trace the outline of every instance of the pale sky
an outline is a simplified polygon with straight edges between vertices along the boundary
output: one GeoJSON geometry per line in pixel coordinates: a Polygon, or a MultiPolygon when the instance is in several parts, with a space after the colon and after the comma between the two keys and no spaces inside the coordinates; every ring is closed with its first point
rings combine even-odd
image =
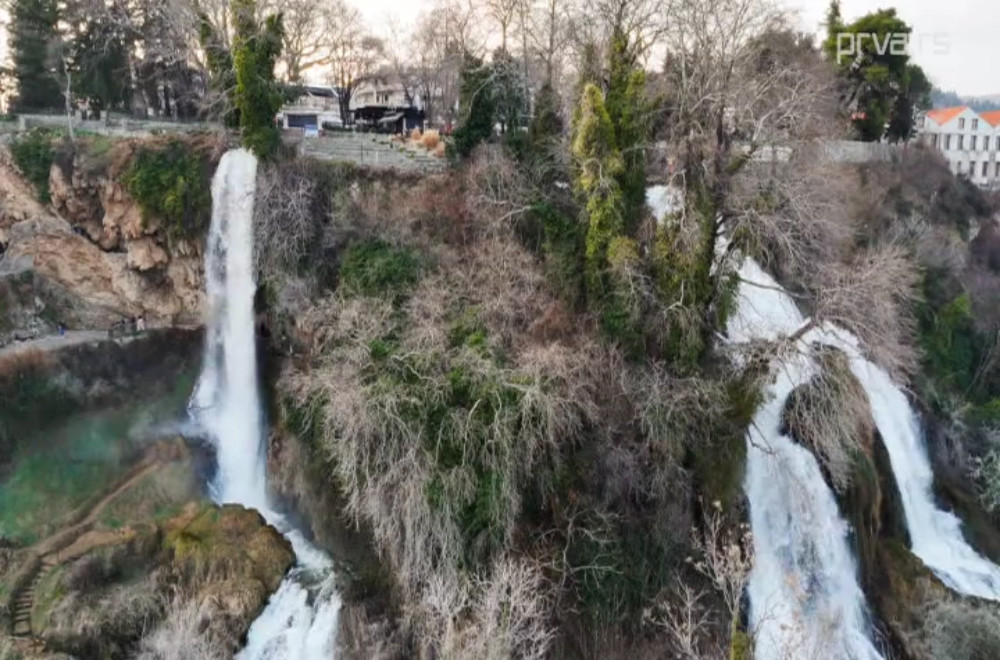
{"type": "MultiPolygon", "coordinates": [[[[846,23],[869,12],[888,7],[895,7],[899,16],[910,25],[915,35],[911,42],[911,56],[922,67],[937,87],[969,96],[1000,95],[1000,0],[841,0],[842,15],[846,23]],[[947,44],[947,53],[942,52],[941,44],[947,44]]],[[[783,0],[784,4],[799,11],[804,28],[815,31],[824,20],[829,4],[828,0],[783,0]]]]}
{"type": "MultiPolygon", "coordinates": [[[[922,66],[937,87],[968,96],[1000,95],[1000,0],[841,0],[843,17],[847,21],[883,7],[896,7],[898,13],[915,31],[911,52],[916,62],[922,66]],[[942,43],[947,44],[947,53],[940,53],[942,43]]],[[[433,0],[348,0],[360,10],[373,30],[383,32],[391,16],[405,30],[414,24],[419,14],[433,6],[433,0]]],[[[797,13],[800,27],[803,31],[819,32],[828,6],[828,0],[778,0],[797,13]]],[[[0,31],[0,55],[6,56],[6,29],[0,31]]]]}
{"type": "MultiPolygon", "coordinates": [[[[922,66],[936,86],[970,96],[1000,95],[1000,0],[841,0],[843,18],[850,21],[866,13],[886,7],[895,7],[899,15],[913,28],[915,35],[911,43],[911,53],[915,61],[922,66]],[[947,54],[942,53],[941,44],[947,44],[947,54]]],[[[433,0],[348,0],[361,11],[372,28],[376,30],[385,25],[389,16],[394,16],[402,25],[411,25],[419,14],[433,5],[433,0]]],[[[820,32],[830,0],[778,0],[784,5],[798,12],[801,30],[811,32],[820,32]]]]}

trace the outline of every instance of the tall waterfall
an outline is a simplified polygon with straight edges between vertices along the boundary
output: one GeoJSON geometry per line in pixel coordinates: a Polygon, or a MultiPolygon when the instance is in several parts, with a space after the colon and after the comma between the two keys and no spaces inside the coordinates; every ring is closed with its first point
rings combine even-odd
{"type": "MultiPolygon", "coordinates": [[[[745,482],[756,561],[748,584],[751,629],[756,633],[756,657],[761,660],[791,657],[848,658],[858,660],[882,658],[869,639],[869,625],[864,594],[857,581],[857,570],[848,539],[849,529],[812,453],[781,433],[781,415],[789,394],[816,372],[805,340],[771,370],[773,379],[765,391],[765,401],[756,412],[747,437],[747,472],[745,482]]],[[[737,307],[727,329],[731,341],[739,343],[790,335],[806,323],[791,298],[749,258],[742,265],[737,307]]]]}
{"type": "Polygon", "coordinates": [[[190,404],[192,416],[215,445],[218,469],[210,491],[219,503],[237,503],[257,510],[291,542],[297,562],[248,633],[247,647],[236,656],[244,660],[291,660],[333,657],[340,600],[333,583],[332,562],[270,505],[267,493],[263,427],[257,376],[254,312],[253,230],[252,223],[257,167],[256,157],[242,148],[224,153],[212,182],[213,210],[205,261],[208,315],[203,369],[190,404]]]}

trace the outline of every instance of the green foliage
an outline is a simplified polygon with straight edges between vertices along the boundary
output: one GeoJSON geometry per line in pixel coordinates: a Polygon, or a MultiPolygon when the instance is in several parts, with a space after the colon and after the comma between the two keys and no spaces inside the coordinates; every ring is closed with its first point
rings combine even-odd
{"type": "Polygon", "coordinates": [[[129,54],[119,25],[108,17],[98,17],[87,21],[71,43],[70,66],[73,73],[73,92],[78,100],[86,100],[93,111],[100,112],[109,109],[125,107],[130,96],[129,54]]]}
{"type": "Polygon", "coordinates": [[[585,201],[584,215],[587,227],[585,253],[587,293],[591,301],[600,301],[608,291],[608,248],[615,237],[622,235],[625,227],[622,204],[622,195],[617,178],[623,166],[614,138],[614,129],[605,106],[603,94],[595,85],[587,85],[581,98],[572,146],[572,154],[575,162],[577,191],[585,201]]]}
{"type": "Polygon", "coordinates": [[[49,179],[51,167],[55,159],[55,152],[53,145],[55,134],[47,129],[39,128],[34,128],[13,141],[10,148],[14,162],[25,178],[35,187],[38,198],[41,202],[46,203],[50,201],[49,179]]]}
{"type": "Polygon", "coordinates": [[[266,16],[263,27],[257,21],[255,0],[231,0],[231,11],[235,26],[232,55],[235,78],[234,106],[239,112],[239,123],[243,145],[262,159],[271,158],[276,152],[280,143],[280,134],[275,122],[275,117],[283,102],[283,94],[274,77],[274,67],[281,50],[283,35],[282,14],[266,16]]]}
{"type": "Polygon", "coordinates": [[[529,128],[527,152],[536,175],[542,177],[543,182],[551,184],[556,176],[562,174],[558,169],[559,156],[558,152],[562,138],[564,126],[561,115],[558,95],[550,81],[546,81],[536,94],[534,112],[529,128]]]}
{"type": "Polygon", "coordinates": [[[627,35],[620,27],[612,37],[608,69],[609,77],[606,95],[606,107],[615,132],[615,143],[622,157],[623,167],[617,176],[623,197],[623,215],[628,233],[632,234],[645,213],[646,161],[645,153],[649,130],[649,117],[652,111],[651,105],[645,98],[645,73],[638,63],[636,55],[627,35]]]}
{"type": "Polygon", "coordinates": [[[49,50],[52,44],[58,43],[58,25],[60,18],[59,3],[55,0],[15,0],[11,7],[11,22],[9,26],[10,51],[14,76],[17,82],[18,93],[11,103],[11,107],[18,112],[63,107],[63,97],[54,73],[49,50]]]}
{"type": "Polygon", "coordinates": [[[561,297],[574,306],[582,301],[583,291],[583,253],[584,237],[583,226],[577,219],[555,205],[546,201],[539,201],[533,205],[530,213],[535,220],[541,224],[543,237],[542,250],[545,257],[545,266],[549,281],[561,297]]]}
{"type": "Polygon", "coordinates": [[[499,48],[493,52],[491,63],[492,74],[490,83],[495,104],[496,119],[500,122],[502,133],[520,133],[526,113],[527,100],[525,96],[525,83],[518,63],[504,48],[499,48]]]}
{"type": "Polygon", "coordinates": [[[397,248],[379,239],[372,239],[353,244],[346,251],[339,269],[340,287],[342,291],[355,295],[389,297],[398,302],[403,300],[419,279],[423,265],[420,255],[412,248],[397,248]]]}
{"type": "Polygon", "coordinates": [[[180,238],[199,238],[206,229],[211,216],[210,178],[201,157],[183,140],[173,139],[163,145],[143,146],[138,150],[123,177],[123,181],[127,190],[139,203],[145,217],[154,216],[162,219],[169,235],[180,238]]]}
{"type": "Polygon", "coordinates": [[[840,75],[844,100],[856,107],[852,120],[856,134],[863,141],[878,141],[885,136],[894,141],[907,139],[913,134],[916,110],[929,107],[930,84],[920,67],[910,63],[908,54],[899,52],[896,48],[881,48],[875,44],[888,44],[890,39],[898,39],[911,33],[911,28],[897,16],[895,9],[884,9],[864,15],[848,25],[842,24],[838,2],[833,2],[828,17],[828,35],[823,45],[827,57],[837,66],[840,75]],[[838,34],[853,34],[856,54],[838,56],[838,34]]]}
{"type": "Polygon", "coordinates": [[[462,158],[468,157],[477,145],[492,138],[497,108],[490,67],[486,66],[481,59],[466,53],[463,62],[459,102],[461,115],[458,127],[454,130],[451,147],[456,155],[462,158]]]}
{"type": "Polygon", "coordinates": [[[462,537],[464,567],[471,570],[480,567],[508,541],[509,521],[518,514],[510,494],[512,473],[520,456],[519,448],[538,421],[525,395],[526,389],[538,385],[526,377],[504,371],[489,349],[485,328],[475,320],[474,310],[458,318],[449,333],[451,348],[445,353],[424,354],[400,351],[391,339],[372,345],[373,364],[366,377],[370,395],[377,401],[396,402],[397,422],[409,437],[418,438],[433,467],[423,489],[431,509],[450,518],[462,537]]]}

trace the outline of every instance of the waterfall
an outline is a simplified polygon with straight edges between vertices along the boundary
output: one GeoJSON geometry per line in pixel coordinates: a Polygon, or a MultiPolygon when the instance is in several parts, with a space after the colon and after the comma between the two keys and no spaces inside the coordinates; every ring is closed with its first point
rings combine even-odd
{"type": "MultiPolygon", "coordinates": [[[[849,530],[813,453],[781,433],[781,415],[789,394],[816,372],[805,339],[772,369],[773,380],[765,390],[765,401],[756,412],[747,435],[747,469],[744,488],[749,502],[755,562],[749,581],[750,625],[756,636],[756,657],[761,660],[790,657],[822,657],[861,660],[882,658],[870,640],[867,609],[848,538],[849,530]]],[[[792,334],[806,323],[791,298],[753,261],[747,258],[741,268],[737,307],[727,328],[730,341],[737,343],[771,339],[792,334]]]]}
{"type": "MultiPolygon", "coordinates": [[[[854,578],[856,570],[846,540],[847,529],[812,454],[779,434],[781,411],[791,390],[816,372],[808,347],[817,342],[837,348],[847,354],[851,370],[865,392],[901,497],[913,553],[949,587],[962,594],[1000,601],[1000,568],[974,551],[962,535],[960,518],[937,507],[933,494],[933,473],[917,416],[904,392],[885,371],[865,358],[858,339],[847,331],[827,324],[810,330],[796,344],[793,355],[777,366],[775,382],[768,388],[769,401],[758,410],[749,433],[748,462],[746,483],[757,562],[749,584],[752,623],[760,628],[758,658],[779,657],[782,646],[799,643],[787,633],[802,629],[804,620],[816,621],[820,629],[839,641],[844,657],[878,657],[863,633],[867,627],[863,594],[854,578]]],[[[738,308],[728,328],[731,341],[739,342],[791,335],[806,323],[788,295],[749,258],[742,266],[738,308]]],[[[819,639],[809,631],[805,639],[819,639]]]]}
{"type": "Polygon", "coordinates": [[[977,553],[967,542],[962,534],[960,518],[938,507],[933,496],[933,472],[927,452],[919,419],[903,390],[894,383],[887,372],[864,358],[854,337],[841,330],[826,327],[822,333],[824,343],[836,346],[848,355],[853,373],[861,384],[867,396],[875,422],[887,452],[898,489],[900,493],[913,553],[946,585],[962,594],[1000,601],[1000,568],[977,553]]]}
{"type": "Polygon", "coordinates": [[[333,583],[332,561],[314,546],[279,513],[270,507],[267,493],[263,424],[257,376],[254,312],[253,230],[252,223],[257,163],[255,157],[243,148],[227,152],[221,159],[212,184],[213,208],[205,260],[206,295],[208,315],[203,368],[189,407],[193,420],[215,445],[218,469],[209,491],[218,503],[235,503],[255,509],[290,541],[297,561],[258,619],[252,624],[245,649],[236,656],[243,660],[296,660],[303,658],[333,657],[340,600],[333,583]]]}

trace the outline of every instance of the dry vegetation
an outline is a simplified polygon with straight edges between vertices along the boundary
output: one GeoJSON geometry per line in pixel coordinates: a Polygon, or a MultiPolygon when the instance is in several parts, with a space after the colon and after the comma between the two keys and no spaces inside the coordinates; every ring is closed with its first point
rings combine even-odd
{"type": "MultiPolygon", "coordinates": [[[[641,609],[675,571],[697,573],[682,563],[687,540],[668,531],[690,527],[691,472],[686,465],[691,447],[712,447],[728,457],[730,439],[742,444],[740,427],[731,423],[731,392],[722,382],[678,378],[664,371],[627,361],[617,349],[595,342],[593,320],[574,313],[553,293],[535,255],[523,246],[518,234],[529,211],[527,187],[513,164],[493,151],[483,151],[458,181],[431,180],[418,187],[359,179],[345,185],[322,227],[320,242],[337,246],[338,267],[332,291],[287,271],[269,276],[268,283],[297,280],[303,291],[292,308],[281,311],[299,357],[278,382],[286,423],[329,462],[332,482],[344,495],[349,516],[372,530],[379,551],[390,562],[411,625],[443,657],[546,657],[564,618],[617,630],[621,625],[636,629],[641,609]]],[[[738,476],[722,469],[726,483],[729,494],[738,491],[738,476]]]]}

